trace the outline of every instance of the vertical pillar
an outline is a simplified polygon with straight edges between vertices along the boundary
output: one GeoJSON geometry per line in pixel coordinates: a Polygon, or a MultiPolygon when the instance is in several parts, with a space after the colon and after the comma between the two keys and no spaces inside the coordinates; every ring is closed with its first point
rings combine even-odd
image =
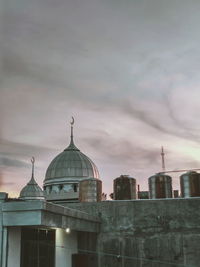
{"type": "Polygon", "coordinates": [[[67,232],[63,229],[56,229],[56,261],[55,267],[71,267],[72,265],[72,254],[76,254],[78,250],[77,245],[77,233],[73,231],[69,232],[71,233],[65,233],[67,232]]]}
{"type": "Polygon", "coordinates": [[[9,227],[8,234],[8,254],[7,267],[20,267],[21,249],[21,228],[19,227],[9,227]]]}
{"type": "Polygon", "coordinates": [[[1,267],[5,267],[6,266],[7,256],[7,228],[5,227],[3,227],[3,209],[2,211],[3,204],[7,199],[8,198],[8,194],[4,192],[0,192],[0,265],[1,267]]]}
{"type": "Polygon", "coordinates": [[[1,266],[3,267],[7,267],[7,257],[8,259],[7,250],[8,246],[6,245],[8,244],[7,241],[8,243],[7,238],[8,234],[7,227],[2,227],[1,242],[1,266]]]}

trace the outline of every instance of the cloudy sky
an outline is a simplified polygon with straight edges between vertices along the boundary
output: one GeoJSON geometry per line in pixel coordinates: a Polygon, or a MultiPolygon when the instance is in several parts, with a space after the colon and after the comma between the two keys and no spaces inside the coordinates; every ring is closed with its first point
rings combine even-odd
{"type": "MultiPolygon", "coordinates": [[[[30,159],[34,155],[36,159],[36,179],[41,186],[46,170],[51,160],[68,145],[70,132],[69,123],[71,116],[75,116],[75,144],[97,164],[103,182],[103,190],[108,194],[112,192],[112,180],[122,174],[128,174],[135,177],[143,190],[147,189],[148,177],[161,170],[160,146],[164,145],[166,154],[166,168],[170,170],[181,169],[200,168],[200,128],[199,124],[200,104],[200,30],[200,0],[194,0],[36,0],[6,0],[0,9],[0,56],[1,60],[0,83],[0,167],[1,191],[7,191],[12,196],[16,196],[29,179],[31,170],[30,159]]],[[[174,189],[179,189],[179,178],[173,175],[174,189]]]]}

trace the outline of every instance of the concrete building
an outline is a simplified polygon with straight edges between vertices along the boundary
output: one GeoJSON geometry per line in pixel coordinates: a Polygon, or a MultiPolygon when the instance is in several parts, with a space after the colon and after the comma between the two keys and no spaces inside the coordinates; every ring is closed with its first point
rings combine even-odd
{"type": "Polygon", "coordinates": [[[0,217],[1,222],[0,229],[0,257],[1,267],[61,267],[72,266],[72,254],[76,255],[78,252],[78,238],[82,238],[82,233],[87,233],[95,234],[99,232],[100,222],[98,216],[88,214],[80,211],[39,200],[29,201],[8,201],[7,194],[1,192],[0,196],[1,200],[0,207],[1,208],[0,217]]]}
{"type": "MultiPolygon", "coordinates": [[[[152,267],[185,266],[199,267],[200,257],[200,197],[175,198],[115,200],[111,201],[101,201],[101,184],[97,168],[94,163],[75,146],[73,139],[73,121],[71,128],[71,141],[69,146],[51,162],[48,168],[44,182],[44,193],[38,185],[34,176],[34,159],[32,159],[32,170],[31,179],[21,191],[18,199],[9,199],[7,193],[0,193],[0,267],[113,267],[152,267]]],[[[129,182],[130,186],[134,188],[134,197],[130,194],[131,198],[136,198],[136,183],[134,179],[134,186],[129,182]]],[[[120,179],[120,191],[123,187],[122,183],[120,179]]]]}

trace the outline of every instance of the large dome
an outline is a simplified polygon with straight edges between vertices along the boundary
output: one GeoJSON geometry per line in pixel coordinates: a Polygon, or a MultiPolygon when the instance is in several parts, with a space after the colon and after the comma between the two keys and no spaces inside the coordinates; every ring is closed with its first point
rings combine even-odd
{"type": "Polygon", "coordinates": [[[45,178],[44,183],[44,193],[47,201],[73,201],[78,200],[79,196],[79,183],[86,179],[96,179],[100,178],[99,173],[97,168],[90,158],[89,158],[78,149],[75,145],[73,139],[73,128],[74,118],[71,127],[71,141],[69,146],[61,153],[54,158],[47,169],[45,178]]]}
{"type": "Polygon", "coordinates": [[[93,162],[74,145],[73,140],[72,140],[69,146],[61,153],[54,158],[50,164],[46,172],[45,182],[45,184],[48,180],[49,182],[55,179],[59,179],[59,180],[64,178],[75,179],[97,178],[98,180],[99,176],[99,173],[97,168],[93,162]]]}

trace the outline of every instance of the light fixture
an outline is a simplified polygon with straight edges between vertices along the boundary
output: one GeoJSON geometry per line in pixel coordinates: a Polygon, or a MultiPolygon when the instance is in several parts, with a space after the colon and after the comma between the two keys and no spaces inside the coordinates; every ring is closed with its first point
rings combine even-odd
{"type": "Polygon", "coordinates": [[[70,231],[70,228],[66,228],[65,230],[67,234],[68,233],[69,235],[70,231]]]}

